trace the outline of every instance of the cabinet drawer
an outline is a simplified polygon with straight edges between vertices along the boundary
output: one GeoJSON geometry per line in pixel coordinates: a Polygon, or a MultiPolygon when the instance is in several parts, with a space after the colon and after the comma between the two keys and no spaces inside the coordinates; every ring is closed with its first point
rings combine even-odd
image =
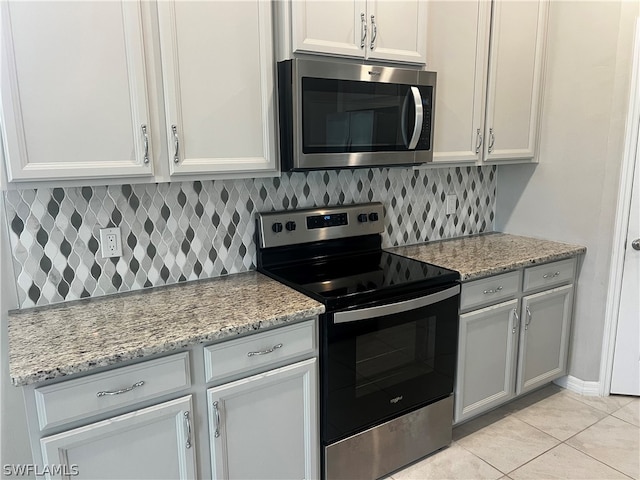
{"type": "Polygon", "coordinates": [[[497,275],[467,283],[463,283],[461,295],[461,310],[466,310],[478,306],[496,303],[514,296],[518,293],[520,281],[520,270],[508,273],[497,275]]]}
{"type": "Polygon", "coordinates": [[[524,273],[524,282],[523,291],[527,292],[545,287],[550,287],[562,284],[573,280],[574,276],[576,260],[575,258],[565,260],[527,268],[524,273]]]}
{"type": "Polygon", "coordinates": [[[40,430],[48,428],[108,411],[181,390],[190,386],[189,359],[188,352],[178,354],[76,379],[38,388],[34,391],[40,430]]]}
{"type": "Polygon", "coordinates": [[[316,346],[316,334],[315,321],[308,321],[303,323],[292,325],[234,340],[208,346],[204,348],[205,364],[205,379],[207,383],[280,363],[285,360],[307,354],[315,354],[316,346]]]}

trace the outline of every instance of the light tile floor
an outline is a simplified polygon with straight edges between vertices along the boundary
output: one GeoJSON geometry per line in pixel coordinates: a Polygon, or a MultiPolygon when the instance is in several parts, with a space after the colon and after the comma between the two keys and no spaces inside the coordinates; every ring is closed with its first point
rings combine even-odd
{"type": "Polygon", "coordinates": [[[392,480],[455,479],[536,479],[640,479],[640,398],[623,396],[585,397],[556,386],[551,385],[455,428],[451,446],[391,475],[392,480]]]}

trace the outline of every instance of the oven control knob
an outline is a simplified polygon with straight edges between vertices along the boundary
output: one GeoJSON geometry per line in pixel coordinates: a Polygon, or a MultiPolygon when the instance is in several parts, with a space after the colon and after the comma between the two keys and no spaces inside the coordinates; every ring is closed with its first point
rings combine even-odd
{"type": "Polygon", "coordinates": [[[282,223],[278,222],[276,222],[272,224],[272,230],[274,233],[278,233],[282,232],[283,228],[283,227],[282,223]]]}
{"type": "Polygon", "coordinates": [[[290,221],[286,222],[285,226],[288,231],[294,231],[296,228],[296,223],[293,221],[290,221]]]}
{"type": "Polygon", "coordinates": [[[359,214],[357,218],[358,222],[363,223],[368,221],[368,219],[367,214],[363,213],[361,214],[359,214]]]}
{"type": "Polygon", "coordinates": [[[373,212],[371,213],[370,213],[368,218],[369,218],[370,221],[374,222],[379,220],[379,216],[377,212],[373,212]]]}

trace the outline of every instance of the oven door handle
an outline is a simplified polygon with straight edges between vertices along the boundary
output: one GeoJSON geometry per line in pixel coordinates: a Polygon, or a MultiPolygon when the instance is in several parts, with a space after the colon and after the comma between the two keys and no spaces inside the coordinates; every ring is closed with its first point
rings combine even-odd
{"type": "Polygon", "coordinates": [[[460,284],[456,286],[422,297],[390,304],[373,307],[334,313],[334,324],[343,323],[369,319],[404,312],[428,306],[442,301],[452,297],[460,293],[461,289],[460,284]]]}

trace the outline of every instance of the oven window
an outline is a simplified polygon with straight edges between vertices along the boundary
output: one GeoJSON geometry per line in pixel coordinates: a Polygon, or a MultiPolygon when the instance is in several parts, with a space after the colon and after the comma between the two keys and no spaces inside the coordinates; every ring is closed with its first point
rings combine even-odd
{"type": "Polygon", "coordinates": [[[436,333],[436,326],[435,317],[431,317],[425,321],[403,324],[364,334],[356,338],[355,347],[355,371],[356,375],[355,390],[356,397],[361,397],[382,390],[386,390],[394,386],[433,372],[434,364],[436,333]]]}

